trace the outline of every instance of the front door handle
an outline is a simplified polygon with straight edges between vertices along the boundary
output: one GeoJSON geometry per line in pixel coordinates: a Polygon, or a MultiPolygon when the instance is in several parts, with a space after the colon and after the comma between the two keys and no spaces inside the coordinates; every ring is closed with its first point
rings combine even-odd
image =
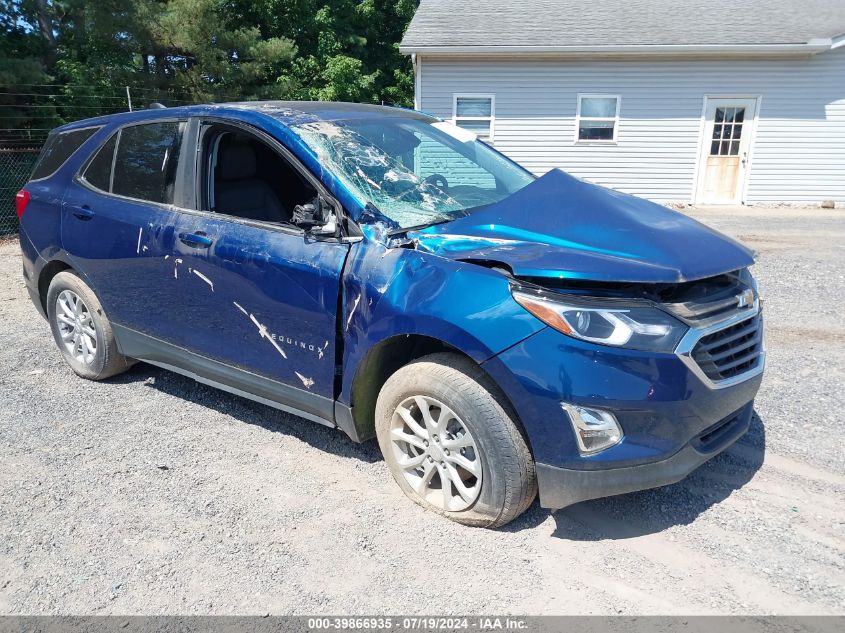
{"type": "Polygon", "coordinates": [[[72,207],[72,215],[80,220],[85,221],[89,221],[94,217],[94,213],[88,205],[84,205],[80,207],[72,207]]]}
{"type": "Polygon", "coordinates": [[[196,233],[179,233],[178,236],[181,242],[193,248],[207,248],[211,246],[214,241],[201,232],[196,233]]]}

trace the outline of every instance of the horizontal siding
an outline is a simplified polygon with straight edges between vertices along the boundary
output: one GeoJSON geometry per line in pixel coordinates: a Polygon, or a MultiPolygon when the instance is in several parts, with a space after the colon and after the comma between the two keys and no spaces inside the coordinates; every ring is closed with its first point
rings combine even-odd
{"type": "Polygon", "coordinates": [[[450,119],[454,93],[496,94],[495,147],[539,175],[556,167],[599,184],[659,201],[689,201],[692,197],[698,153],[703,96],[762,96],[762,102],[752,151],[746,201],[751,203],[771,201],[816,202],[827,199],[845,201],[845,49],[804,59],[633,61],[478,60],[421,59],[420,109],[450,119]],[[619,94],[622,98],[617,145],[579,145],[574,142],[577,93],[619,94]]]}

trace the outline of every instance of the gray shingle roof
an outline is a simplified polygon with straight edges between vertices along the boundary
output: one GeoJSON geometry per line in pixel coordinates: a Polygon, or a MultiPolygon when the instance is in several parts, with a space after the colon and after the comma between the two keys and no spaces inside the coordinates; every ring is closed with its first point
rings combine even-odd
{"type": "Polygon", "coordinates": [[[845,33],[845,0],[473,0],[423,0],[401,43],[403,51],[427,47],[527,46],[542,47],[639,46],[650,45],[749,45],[802,44],[814,39],[828,39],[845,33]]]}

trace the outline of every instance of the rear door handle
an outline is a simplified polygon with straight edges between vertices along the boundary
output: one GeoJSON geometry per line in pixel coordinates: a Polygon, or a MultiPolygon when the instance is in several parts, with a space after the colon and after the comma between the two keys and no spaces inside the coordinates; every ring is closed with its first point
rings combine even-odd
{"type": "Polygon", "coordinates": [[[183,243],[193,248],[207,248],[211,246],[214,241],[208,237],[204,233],[198,232],[196,233],[179,233],[178,236],[183,243]]]}
{"type": "Polygon", "coordinates": [[[91,220],[94,216],[93,212],[88,205],[84,205],[80,207],[72,207],[72,214],[78,219],[83,221],[87,221],[91,220]]]}

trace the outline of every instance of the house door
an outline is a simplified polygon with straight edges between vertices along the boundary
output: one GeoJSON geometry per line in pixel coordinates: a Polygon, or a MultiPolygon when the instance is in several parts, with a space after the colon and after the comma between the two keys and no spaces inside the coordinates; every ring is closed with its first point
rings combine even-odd
{"type": "Polygon", "coordinates": [[[738,204],[742,202],[742,196],[747,170],[750,140],[756,107],[756,98],[737,99],[721,98],[708,98],[705,109],[705,125],[703,134],[702,153],[699,159],[699,177],[696,201],[702,204],[738,204]]]}

